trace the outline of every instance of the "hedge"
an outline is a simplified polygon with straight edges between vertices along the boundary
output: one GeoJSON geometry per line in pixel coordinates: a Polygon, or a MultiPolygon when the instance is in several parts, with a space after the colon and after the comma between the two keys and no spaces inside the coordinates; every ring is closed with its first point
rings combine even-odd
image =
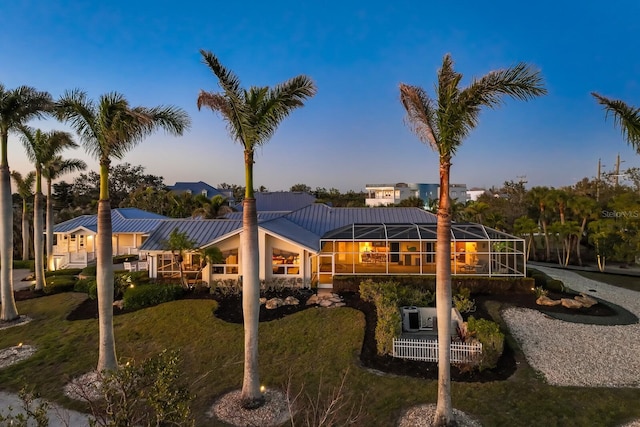
{"type": "MultiPolygon", "coordinates": [[[[473,294],[495,294],[518,293],[530,293],[535,286],[534,279],[526,277],[505,278],[501,277],[464,276],[452,276],[451,285],[454,293],[464,288],[468,289],[473,294]]],[[[409,286],[423,289],[435,292],[435,276],[388,276],[344,276],[340,275],[333,278],[333,288],[334,292],[355,292],[359,291],[361,282],[366,281],[371,281],[375,283],[393,282],[403,286],[409,286]]]]}
{"type": "Polygon", "coordinates": [[[123,297],[123,307],[126,309],[134,310],[155,305],[174,300],[183,295],[184,289],[179,285],[156,285],[141,285],[127,288],[123,297]]]}
{"type": "Polygon", "coordinates": [[[74,290],[75,285],[77,281],[77,277],[73,275],[59,275],[46,278],[46,283],[44,288],[44,292],[48,294],[52,294],[66,292],[70,292],[74,290]]]}

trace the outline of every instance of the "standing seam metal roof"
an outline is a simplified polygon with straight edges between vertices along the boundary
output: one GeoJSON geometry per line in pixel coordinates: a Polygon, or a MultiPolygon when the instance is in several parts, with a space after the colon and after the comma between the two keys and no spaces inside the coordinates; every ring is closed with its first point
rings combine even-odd
{"type": "MultiPolygon", "coordinates": [[[[120,208],[111,210],[112,230],[113,234],[126,233],[149,233],[158,227],[161,222],[167,219],[167,217],[153,213],[151,213],[134,208],[120,208]]],[[[84,228],[97,233],[97,215],[84,215],[64,222],[54,226],[54,233],[62,233],[71,232],[80,228],[84,228]]]]}
{"type": "Polygon", "coordinates": [[[141,246],[139,250],[165,250],[167,241],[171,232],[175,229],[186,234],[188,238],[194,241],[196,247],[202,247],[226,235],[241,231],[242,225],[242,221],[234,220],[215,219],[207,220],[183,219],[168,219],[163,221],[160,225],[141,246]]]}

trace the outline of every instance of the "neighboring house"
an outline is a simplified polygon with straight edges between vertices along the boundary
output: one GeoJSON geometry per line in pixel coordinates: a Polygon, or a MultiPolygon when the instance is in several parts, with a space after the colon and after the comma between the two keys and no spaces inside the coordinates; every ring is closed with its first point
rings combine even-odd
{"type": "Polygon", "coordinates": [[[166,187],[171,191],[177,194],[186,193],[194,195],[203,195],[209,199],[213,198],[214,196],[219,195],[227,199],[230,206],[235,203],[232,190],[228,189],[217,189],[201,181],[197,182],[176,182],[175,185],[166,187]]]}
{"type": "MultiPolygon", "coordinates": [[[[287,214],[265,215],[259,221],[260,279],[267,281],[280,278],[292,279],[301,284],[332,288],[335,275],[435,275],[436,216],[419,208],[332,208],[323,204],[312,204],[287,214]]],[[[173,254],[166,249],[166,243],[172,230],[177,229],[196,242],[198,248],[216,246],[222,251],[224,263],[208,265],[201,270],[200,254],[196,251],[186,254],[183,266],[189,280],[203,280],[210,284],[227,279],[242,280],[242,255],[240,241],[242,222],[238,219],[196,220],[188,219],[162,221],[140,248],[140,253],[146,253],[151,277],[177,277],[180,271],[173,254]]],[[[518,277],[524,276],[526,264],[524,240],[477,224],[454,224],[452,226],[452,270],[454,274],[518,277]]]]}
{"type": "MultiPolygon", "coordinates": [[[[394,205],[399,203],[403,200],[413,197],[421,198],[424,201],[426,209],[430,209],[435,201],[439,198],[439,184],[409,183],[397,183],[395,184],[366,184],[366,188],[367,196],[365,200],[365,204],[370,207],[394,205]]],[[[455,201],[460,203],[464,203],[468,200],[467,195],[466,184],[450,184],[450,198],[455,201]]]]}
{"type": "Polygon", "coordinates": [[[483,188],[474,187],[468,190],[467,189],[467,194],[468,200],[473,201],[477,201],[480,196],[487,193],[487,190],[483,188]]]}
{"type": "MultiPolygon", "coordinates": [[[[258,192],[254,193],[256,204],[256,210],[260,213],[268,212],[273,214],[280,213],[288,213],[308,206],[316,202],[316,197],[306,192],[288,192],[282,191],[280,192],[258,192]]],[[[237,211],[241,212],[243,209],[242,203],[238,203],[235,207],[237,211]]]]}
{"type": "MultiPolygon", "coordinates": [[[[95,239],[97,232],[97,215],[82,215],[54,226],[54,263],[55,269],[68,268],[82,268],[95,261],[96,246],[95,239]]],[[[159,226],[160,222],[167,219],[167,217],[135,208],[120,208],[111,210],[113,255],[138,254],[138,249],[153,230],[159,226]]]]}

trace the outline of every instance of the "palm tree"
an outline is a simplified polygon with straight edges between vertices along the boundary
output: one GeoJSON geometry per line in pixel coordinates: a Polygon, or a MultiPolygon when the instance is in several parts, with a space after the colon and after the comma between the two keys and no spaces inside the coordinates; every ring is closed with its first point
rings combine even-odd
{"type": "Polygon", "coordinates": [[[42,184],[43,166],[55,155],[60,151],[68,147],[77,147],[71,136],[68,132],[57,131],[43,132],[40,130],[35,130],[23,125],[20,129],[22,133],[22,142],[28,158],[35,166],[36,173],[35,182],[36,188],[34,200],[34,241],[35,263],[35,290],[40,290],[44,289],[45,283],[45,277],[44,273],[45,267],[44,258],[45,254],[44,247],[44,227],[42,184]]]}
{"type": "Polygon", "coordinates": [[[437,215],[436,278],[436,301],[438,322],[439,362],[439,381],[437,405],[435,420],[435,425],[451,425],[452,421],[450,366],[451,283],[451,265],[450,261],[451,245],[451,214],[449,190],[451,159],[471,130],[477,126],[479,114],[483,106],[493,108],[500,105],[503,96],[509,96],[517,99],[526,100],[546,93],[539,72],[524,63],[520,63],[510,68],[494,71],[478,79],[473,79],[468,87],[460,89],[462,74],[454,71],[452,58],[447,54],[438,73],[435,98],[431,98],[422,88],[401,83],[400,88],[401,101],[407,113],[406,120],[421,141],[427,144],[439,154],[440,173],[440,193],[437,215]]]}
{"type": "Polygon", "coordinates": [[[258,233],[253,174],[254,150],[268,142],[275,132],[279,124],[295,109],[303,106],[306,99],[316,94],[316,87],[310,78],[304,75],[300,75],[273,87],[253,87],[242,89],[238,78],[234,73],[223,66],[212,52],[200,50],[204,62],[218,79],[222,92],[218,93],[204,91],[200,91],[197,102],[198,108],[207,107],[220,114],[227,123],[228,132],[232,138],[243,146],[246,184],[243,205],[242,259],[243,279],[243,303],[245,342],[244,376],[241,397],[243,407],[254,408],[261,406],[263,401],[260,391],[258,368],[259,277],[258,233]]]}
{"type": "Polygon", "coordinates": [[[43,165],[43,175],[47,182],[46,227],[46,250],[47,270],[51,271],[55,269],[53,257],[53,230],[54,226],[52,188],[52,181],[69,172],[85,170],[88,167],[84,161],[77,159],[64,159],[59,155],[55,155],[43,165]]]}
{"type": "Polygon", "coordinates": [[[199,195],[195,196],[195,200],[200,206],[194,209],[191,216],[195,218],[198,217],[205,219],[212,219],[219,218],[233,211],[228,205],[227,200],[224,196],[216,195],[210,199],[200,193],[199,195]]]}
{"type": "Polygon", "coordinates": [[[607,116],[612,113],[615,125],[620,127],[624,138],[640,155],[640,108],[631,106],[620,100],[614,100],[603,96],[593,91],[591,96],[594,96],[599,104],[603,105],[607,116]]]}
{"type": "Polygon", "coordinates": [[[550,252],[550,247],[549,236],[547,228],[548,222],[548,216],[547,206],[548,196],[551,190],[547,187],[542,187],[538,186],[532,188],[527,194],[528,199],[537,206],[540,213],[539,220],[542,229],[545,245],[545,261],[549,262],[551,257],[550,252]]]}
{"type": "Polygon", "coordinates": [[[99,313],[99,329],[100,333],[99,348],[98,371],[117,369],[117,364],[113,331],[113,314],[112,310],[114,286],[111,210],[109,195],[109,173],[112,158],[121,160],[127,152],[158,128],[163,128],[173,135],[181,135],[190,123],[188,115],[181,109],[174,107],[131,107],[123,95],[115,92],[103,94],[96,103],[87,97],[86,92],[75,90],[64,94],[57,104],[56,112],[59,119],[68,122],[78,135],[87,153],[99,160],[100,174],[100,193],[98,205],[97,244],[97,272],[96,276],[99,313]]]}
{"type": "Polygon", "coordinates": [[[1,211],[0,228],[0,285],[0,302],[2,309],[0,320],[10,321],[19,317],[13,293],[12,273],[13,267],[13,208],[10,173],[8,159],[8,134],[27,122],[31,119],[41,117],[51,106],[52,99],[50,93],[38,91],[32,87],[22,86],[9,90],[0,83],[0,207],[1,211]]]}
{"type": "Polygon", "coordinates": [[[30,258],[30,235],[29,231],[30,227],[28,216],[29,211],[28,206],[28,202],[33,196],[33,185],[35,181],[35,171],[31,171],[24,179],[22,175],[19,171],[11,171],[11,177],[16,185],[18,193],[23,201],[22,216],[22,244],[23,248],[22,257],[22,261],[28,261],[30,258]]]}

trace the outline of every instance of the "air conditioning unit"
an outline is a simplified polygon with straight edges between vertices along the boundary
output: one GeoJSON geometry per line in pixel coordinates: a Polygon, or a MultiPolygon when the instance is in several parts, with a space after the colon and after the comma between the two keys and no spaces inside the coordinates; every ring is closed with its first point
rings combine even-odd
{"type": "Polygon", "coordinates": [[[419,331],[420,326],[419,311],[417,307],[413,306],[402,306],[401,309],[402,324],[402,328],[404,332],[415,332],[419,331]]]}

